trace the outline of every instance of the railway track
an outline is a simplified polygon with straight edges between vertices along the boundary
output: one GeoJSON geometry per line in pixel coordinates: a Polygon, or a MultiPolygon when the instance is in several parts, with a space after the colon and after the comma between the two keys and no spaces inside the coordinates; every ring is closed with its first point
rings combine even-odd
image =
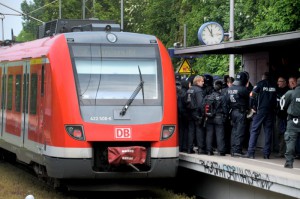
{"type": "MultiPolygon", "coordinates": [[[[189,197],[184,194],[176,194],[171,189],[163,188],[162,183],[145,186],[141,184],[134,190],[129,191],[125,189],[127,187],[115,185],[116,186],[102,186],[102,190],[90,182],[80,182],[86,185],[89,183],[93,189],[89,191],[85,191],[78,189],[81,184],[77,184],[77,191],[64,189],[55,189],[52,184],[37,176],[33,169],[21,163],[14,161],[14,158],[9,156],[5,156],[5,160],[1,155],[0,162],[0,171],[1,175],[0,182],[0,198],[12,199],[19,198],[24,198],[29,194],[33,195],[37,199],[46,199],[50,198],[63,199],[85,199],[108,198],[128,198],[132,199],[137,198],[151,199],[156,198],[167,198],[188,199],[189,197]]],[[[72,186],[75,186],[74,182],[72,186]]]]}

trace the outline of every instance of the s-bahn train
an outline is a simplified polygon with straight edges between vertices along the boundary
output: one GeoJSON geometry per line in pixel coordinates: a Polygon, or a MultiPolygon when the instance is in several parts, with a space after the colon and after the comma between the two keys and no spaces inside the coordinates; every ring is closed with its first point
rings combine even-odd
{"type": "Polygon", "coordinates": [[[62,32],[41,38],[33,41],[0,47],[0,92],[1,96],[0,101],[1,106],[0,119],[0,143],[1,155],[12,154],[19,161],[33,167],[37,174],[56,180],[71,179],[110,179],[171,178],[176,176],[179,160],[176,94],[174,71],[168,52],[159,39],[150,35],[118,31],[114,24],[100,24],[88,24],[89,30],[85,31],[85,26],[77,26],[72,28],[64,27],[62,32]]]}

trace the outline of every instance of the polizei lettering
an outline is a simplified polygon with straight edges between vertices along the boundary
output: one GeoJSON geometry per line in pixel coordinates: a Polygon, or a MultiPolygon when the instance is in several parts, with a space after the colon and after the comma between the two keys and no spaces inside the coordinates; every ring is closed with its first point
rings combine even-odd
{"type": "Polygon", "coordinates": [[[237,94],[238,92],[238,90],[228,90],[228,94],[237,94]]]}
{"type": "Polygon", "coordinates": [[[277,90],[273,87],[263,87],[263,91],[271,92],[275,92],[277,90]]]}

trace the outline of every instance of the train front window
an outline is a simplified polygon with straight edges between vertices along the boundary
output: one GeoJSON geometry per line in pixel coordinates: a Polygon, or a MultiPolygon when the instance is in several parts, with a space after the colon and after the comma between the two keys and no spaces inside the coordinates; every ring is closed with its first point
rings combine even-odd
{"type": "Polygon", "coordinates": [[[144,103],[147,105],[161,105],[161,80],[160,82],[161,72],[158,66],[160,63],[157,53],[157,47],[153,46],[138,46],[134,45],[126,46],[115,46],[77,45],[72,45],[73,62],[75,65],[75,70],[77,90],[79,96],[80,104],[88,106],[93,105],[124,105],[138,86],[141,80],[141,77],[144,82],[144,96],[143,92],[139,92],[131,105],[140,105],[144,103]],[[138,72],[140,67],[141,74],[138,72]]]}

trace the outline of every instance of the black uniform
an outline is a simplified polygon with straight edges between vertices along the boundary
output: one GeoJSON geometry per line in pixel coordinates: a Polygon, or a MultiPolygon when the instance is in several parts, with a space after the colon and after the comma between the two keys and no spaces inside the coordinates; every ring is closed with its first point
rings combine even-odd
{"type": "Polygon", "coordinates": [[[257,111],[253,118],[252,123],[250,134],[249,144],[248,149],[248,156],[254,157],[257,140],[260,133],[261,128],[262,124],[264,128],[264,147],[263,151],[265,160],[269,158],[271,151],[271,147],[275,115],[276,101],[276,84],[271,79],[267,71],[264,75],[264,79],[258,82],[251,92],[251,96],[250,100],[251,108],[257,111]]]}
{"type": "Polygon", "coordinates": [[[192,88],[195,92],[195,95],[198,107],[196,109],[188,110],[189,119],[188,144],[188,153],[193,153],[193,149],[194,139],[196,136],[196,143],[198,147],[198,153],[200,154],[204,154],[206,153],[205,136],[205,131],[203,125],[201,124],[202,120],[201,106],[203,101],[204,96],[204,92],[202,88],[200,86],[194,85],[193,84],[192,88]]]}
{"type": "Polygon", "coordinates": [[[247,75],[242,72],[237,75],[236,79],[231,87],[228,88],[227,93],[228,93],[227,98],[227,103],[229,107],[231,110],[232,130],[231,137],[231,155],[234,156],[239,156],[243,155],[242,150],[242,145],[244,138],[245,131],[246,125],[246,116],[249,105],[249,93],[246,87],[245,87],[248,80],[247,75]]]}
{"type": "Polygon", "coordinates": [[[181,80],[181,87],[178,91],[177,89],[177,97],[178,113],[178,117],[179,135],[179,151],[182,152],[186,152],[188,148],[187,146],[188,132],[188,114],[187,110],[185,106],[184,99],[189,86],[189,84],[187,80],[181,80]]]}
{"type": "Polygon", "coordinates": [[[285,154],[286,162],[284,166],[287,168],[293,168],[294,157],[295,149],[297,138],[300,132],[300,80],[298,77],[297,83],[297,87],[293,90],[289,90],[286,94],[281,97],[280,104],[284,106],[281,108],[287,108],[288,118],[287,124],[287,128],[284,136],[286,144],[286,152],[285,154]]]}
{"type": "Polygon", "coordinates": [[[226,102],[224,97],[225,96],[221,94],[222,81],[219,86],[219,89],[215,89],[215,91],[213,91],[211,95],[215,98],[215,114],[211,117],[206,116],[206,143],[208,155],[213,155],[213,142],[215,136],[216,138],[217,147],[219,154],[219,155],[224,156],[226,151],[225,146],[225,139],[224,126],[225,118],[227,118],[228,112],[226,102]]]}
{"type": "Polygon", "coordinates": [[[286,150],[286,147],[284,139],[284,134],[286,130],[287,122],[287,110],[285,109],[281,110],[280,104],[280,100],[283,95],[289,90],[288,86],[282,87],[284,88],[277,87],[276,91],[277,95],[276,115],[276,123],[274,131],[275,134],[273,142],[274,143],[273,146],[275,151],[278,151],[278,153],[277,157],[284,157],[284,154],[286,150]]]}

